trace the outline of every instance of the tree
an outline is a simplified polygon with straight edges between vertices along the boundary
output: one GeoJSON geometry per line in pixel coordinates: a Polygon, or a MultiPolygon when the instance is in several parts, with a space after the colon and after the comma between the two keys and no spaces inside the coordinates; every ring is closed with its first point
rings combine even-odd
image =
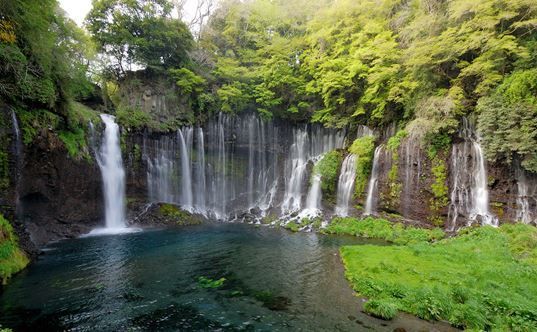
{"type": "Polygon", "coordinates": [[[87,26],[98,46],[100,51],[113,59],[112,69],[118,78],[123,75],[134,66],[164,68],[179,67],[188,62],[188,52],[192,47],[193,42],[192,37],[186,25],[179,20],[171,17],[173,6],[168,0],[94,0],[92,9],[86,19],[87,26]]]}

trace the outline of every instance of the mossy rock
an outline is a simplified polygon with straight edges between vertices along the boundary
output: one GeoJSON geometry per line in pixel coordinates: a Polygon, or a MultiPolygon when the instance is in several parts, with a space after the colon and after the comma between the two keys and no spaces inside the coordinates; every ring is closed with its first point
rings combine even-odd
{"type": "Polygon", "coordinates": [[[164,218],[165,223],[172,224],[180,226],[193,225],[197,225],[202,223],[202,218],[199,216],[183,210],[179,207],[172,204],[164,203],[159,205],[158,212],[160,217],[164,218]]]}

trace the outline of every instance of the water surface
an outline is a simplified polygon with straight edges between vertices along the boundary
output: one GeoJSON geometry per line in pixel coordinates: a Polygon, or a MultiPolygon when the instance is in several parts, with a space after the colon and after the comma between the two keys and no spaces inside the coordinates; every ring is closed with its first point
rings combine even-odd
{"type": "Polygon", "coordinates": [[[340,245],[365,243],[357,238],[325,236],[315,234],[291,233],[285,230],[237,224],[210,224],[191,227],[61,241],[50,246],[35,264],[12,280],[0,298],[0,324],[22,331],[72,330],[81,331],[153,331],[157,330],[218,331],[353,331],[368,330],[391,331],[397,327],[404,327],[407,331],[432,329],[430,324],[408,316],[403,316],[391,322],[385,322],[360,313],[361,299],[354,296],[345,279],[343,268],[337,253],[340,245]],[[226,278],[220,288],[203,288],[200,277],[216,280],[226,278]]]}

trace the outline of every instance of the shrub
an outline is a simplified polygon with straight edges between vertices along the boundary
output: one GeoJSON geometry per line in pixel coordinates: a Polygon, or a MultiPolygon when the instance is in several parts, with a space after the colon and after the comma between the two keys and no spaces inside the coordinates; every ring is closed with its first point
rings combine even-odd
{"type": "Polygon", "coordinates": [[[375,147],[374,143],[375,139],[373,136],[365,136],[355,140],[349,149],[349,152],[357,156],[357,164],[355,186],[355,195],[358,199],[363,194],[366,188],[371,170],[372,166],[373,156],[375,147]]]}
{"type": "Polygon", "coordinates": [[[341,162],[342,157],[340,152],[335,150],[325,154],[321,160],[317,162],[314,168],[314,173],[320,175],[322,180],[321,185],[323,195],[327,195],[329,198],[333,198],[336,194],[338,178],[338,173],[341,162]]]}
{"type": "Polygon", "coordinates": [[[116,119],[117,123],[125,127],[132,129],[140,129],[146,127],[151,127],[152,121],[151,115],[145,112],[138,108],[134,108],[129,106],[120,106],[116,112],[116,119]]]}

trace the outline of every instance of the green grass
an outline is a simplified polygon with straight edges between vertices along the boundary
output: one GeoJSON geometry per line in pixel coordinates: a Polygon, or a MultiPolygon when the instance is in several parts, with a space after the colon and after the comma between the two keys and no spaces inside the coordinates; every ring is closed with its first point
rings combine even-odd
{"type": "Polygon", "coordinates": [[[345,234],[368,238],[380,239],[399,244],[405,244],[434,241],[441,239],[445,236],[444,232],[440,229],[426,229],[407,227],[399,223],[395,223],[382,219],[377,219],[369,217],[362,220],[348,217],[346,218],[337,217],[332,220],[328,227],[323,230],[324,233],[333,234],[345,234]]]}
{"type": "Polygon", "coordinates": [[[18,240],[11,225],[4,217],[0,215],[0,279],[2,284],[6,284],[8,279],[14,274],[25,268],[29,261],[28,257],[26,255],[18,246],[18,240]]]}
{"type": "Polygon", "coordinates": [[[374,245],[346,246],[341,249],[341,255],[346,267],[346,275],[355,290],[361,295],[370,299],[364,309],[375,316],[390,318],[393,309],[404,311],[428,320],[445,320],[458,327],[481,330],[537,331],[537,228],[526,225],[504,225],[499,228],[485,227],[467,230],[455,238],[445,239],[435,243],[421,242],[398,246],[378,246],[374,245]]]}

